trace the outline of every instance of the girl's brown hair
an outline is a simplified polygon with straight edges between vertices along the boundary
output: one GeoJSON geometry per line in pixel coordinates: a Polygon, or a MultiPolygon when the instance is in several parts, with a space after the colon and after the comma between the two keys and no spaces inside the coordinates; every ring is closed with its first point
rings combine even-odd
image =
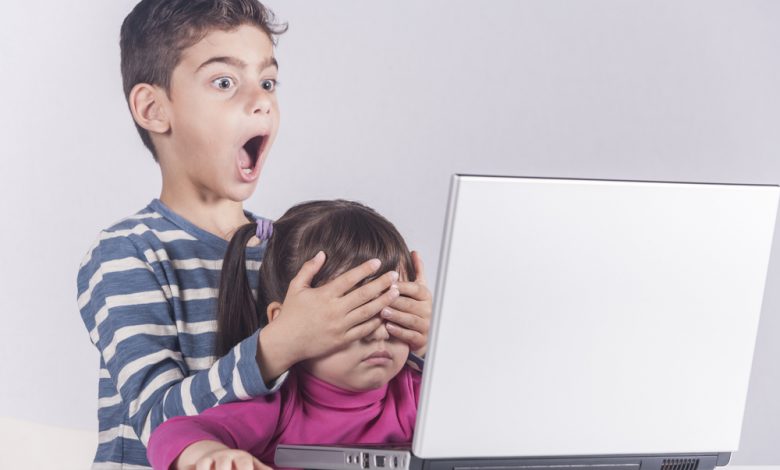
{"type": "Polygon", "coordinates": [[[247,276],[245,249],[248,242],[255,234],[257,223],[248,224],[239,228],[230,243],[223,263],[218,298],[216,353],[220,358],[242,340],[267,324],[266,310],[271,301],[283,302],[289,285],[304,263],[322,250],[326,255],[326,262],[312,280],[312,287],[317,287],[344,272],[372,258],[379,258],[381,266],[365,283],[391,270],[400,270],[408,280],[415,281],[415,273],[410,254],[405,242],[393,224],[372,209],[357,202],[341,200],[307,202],[294,206],[273,224],[273,234],[268,241],[260,271],[258,286],[251,286],[247,276]],[[257,288],[257,302],[252,293],[252,287],[257,288]]]}

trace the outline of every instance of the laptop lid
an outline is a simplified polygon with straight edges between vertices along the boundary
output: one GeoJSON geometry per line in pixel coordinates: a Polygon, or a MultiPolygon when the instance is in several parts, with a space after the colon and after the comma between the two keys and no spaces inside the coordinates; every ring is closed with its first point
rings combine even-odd
{"type": "Polygon", "coordinates": [[[495,177],[455,175],[452,184],[434,302],[432,326],[412,452],[420,459],[531,456],[645,455],[735,451],[738,447],[752,358],[778,204],[778,186],[761,186],[495,177]]]}

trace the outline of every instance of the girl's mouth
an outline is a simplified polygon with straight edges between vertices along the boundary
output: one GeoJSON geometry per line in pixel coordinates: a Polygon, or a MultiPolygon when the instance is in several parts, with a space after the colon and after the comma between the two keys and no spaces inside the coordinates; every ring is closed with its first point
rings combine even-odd
{"type": "Polygon", "coordinates": [[[388,351],[384,350],[376,351],[363,359],[363,361],[372,364],[383,364],[392,363],[392,355],[388,351]]]}

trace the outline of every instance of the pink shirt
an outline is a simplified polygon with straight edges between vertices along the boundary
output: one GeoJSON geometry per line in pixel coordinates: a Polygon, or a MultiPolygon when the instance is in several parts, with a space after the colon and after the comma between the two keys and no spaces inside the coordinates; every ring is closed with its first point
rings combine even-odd
{"type": "Polygon", "coordinates": [[[147,450],[147,456],[154,469],[167,469],[188,445],[201,440],[215,440],[233,448],[246,450],[267,464],[273,465],[274,452],[278,444],[352,444],[411,443],[415,423],[421,378],[420,373],[406,366],[389,383],[379,389],[362,392],[347,391],[322,381],[300,370],[291,373],[278,393],[254,398],[248,401],[230,403],[211,408],[196,416],[179,416],[164,422],[152,433],[147,450]]]}

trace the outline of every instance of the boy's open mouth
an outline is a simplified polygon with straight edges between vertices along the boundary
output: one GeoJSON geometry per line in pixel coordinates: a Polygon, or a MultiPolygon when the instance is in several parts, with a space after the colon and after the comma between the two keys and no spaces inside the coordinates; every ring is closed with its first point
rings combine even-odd
{"type": "Polygon", "coordinates": [[[262,135],[258,135],[249,139],[243,146],[239,156],[239,166],[242,173],[246,175],[251,175],[255,168],[262,152],[266,136],[262,135]]]}

